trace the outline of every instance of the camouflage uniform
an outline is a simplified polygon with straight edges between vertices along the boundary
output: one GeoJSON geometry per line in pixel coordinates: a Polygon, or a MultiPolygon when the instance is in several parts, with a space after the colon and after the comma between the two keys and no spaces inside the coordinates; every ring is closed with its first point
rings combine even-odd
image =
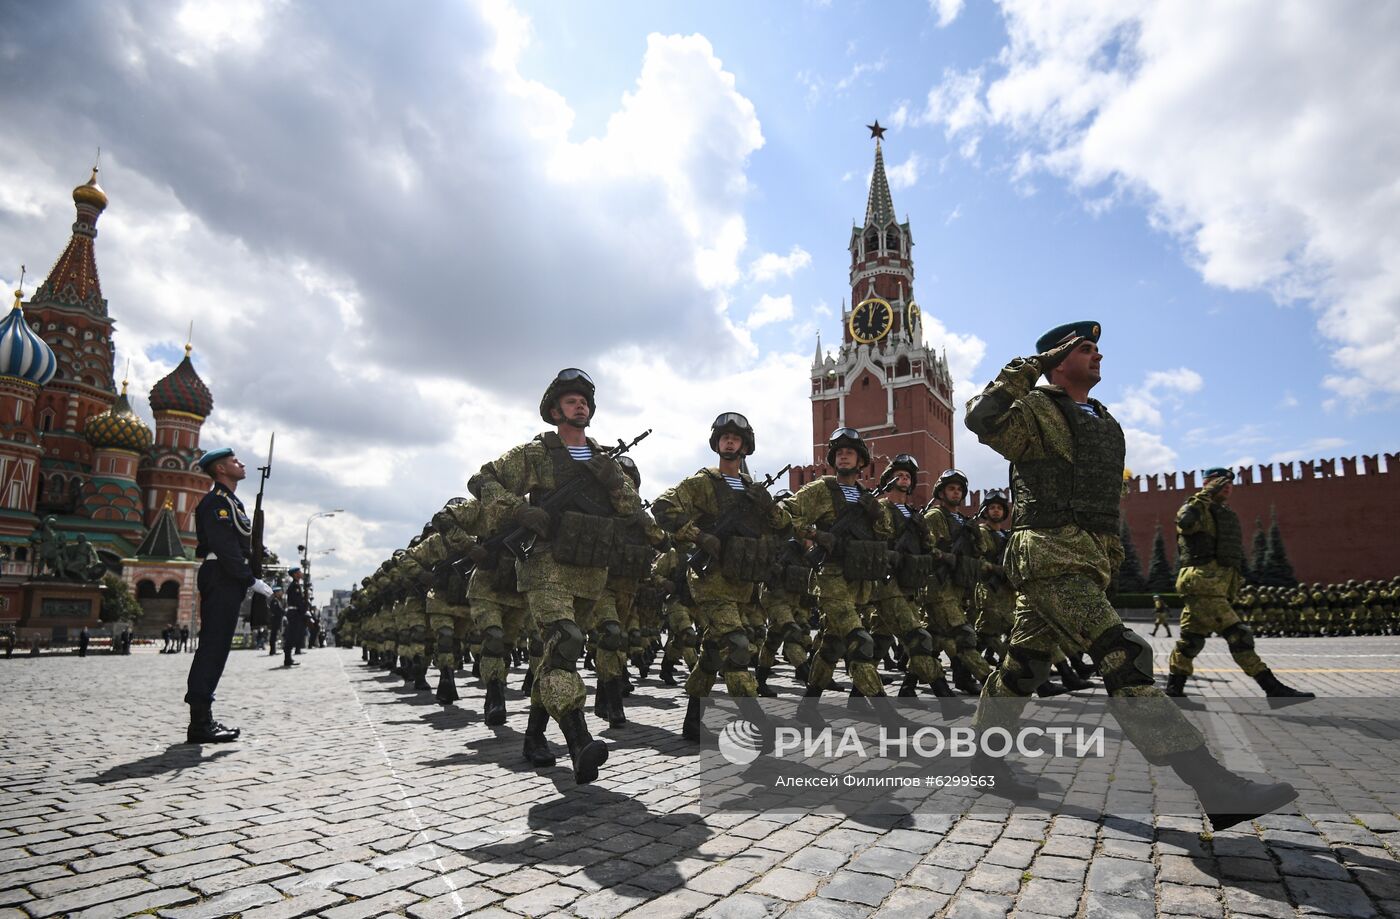
{"type": "Polygon", "coordinates": [[[935,564],[933,539],[924,520],[909,505],[886,499],[884,503],[887,527],[893,532],[892,545],[901,557],[893,577],[876,584],[873,597],[883,629],[898,638],[907,656],[907,675],[899,693],[903,696],[916,696],[918,680],[932,686],[942,685],[944,674],[938,659],[934,636],[926,626],[920,611],[920,598],[926,589],[935,564]]]}
{"type": "Polygon", "coordinates": [[[810,589],[812,571],[802,558],[803,545],[795,539],[786,539],[779,548],[772,576],[765,584],[761,599],[767,618],[767,633],[759,654],[759,671],[766,676],[776,664],[780,653],[785,661],[797,670],[800,678],[805,675],[810,652],[807,608],[803,601],[810,589]]]}
{"type": "Polygon", "coordinates": [[[938,639],[944,652],[956,666],[965,666],[969,673],[979,681],[985,680],[992,668],[977,652],[976,633],[967,618],[966,605],[984,571],[984,565],[975,550],[977,524],[936,502],[924,515],[933,543],[943,555],[943,563],[934,575],[925,596],[929,627],[938,639]]]}
{"type": "MultiPolygon", "coordinates": [[[[808,692],[817,694],[828,685],[836,663],[843,659],[856,691],[865,696],[884,696],[883,684],[874,666],[875,652],[874,639],[861,619],[858,610],[871,602],[878,578],[846,577],[841,559],[829,559],[815,574],[816,592],[819,598],[822,628],[817,640],[817,652],[811,660],[808,692]]],[[[782,506],[789,512],[798,531],[830,530],[842,513],[862,513],[843,498],[835,476],[824,476],[805,485],[796,493],[782,502],[782,506]]],[[[882,510],[876,518],[868,521],[859,537],[860,542],[884,542],[893,536],[888,517],[882,510]]]]}
{"type": "Polygon", "coordinates": [[[1013,533],[1007,547],[1007,572],[1018,593],[1015,625],[1007,655],[985,683],[974,724],[979,730],[1001,725],[1014,734],[1021,704],[1047,678],[1057,646],[1089,653],[1103,675],[1110,696],[1136,698],[1135,717],[1119,720],[1123,732],[1150,762],[1163,763],[1171,756],[1203,748],[1203,737],[1153,683],[1151,646],[1124,625],[1104,593],[1124,558],[1117,531],[1124,449],[1122,430],[1100,402],[1091,399],[1092,418],[1056,386],[1034,386],[1041,371],[1038,360],[1015,360],[1008,364],[986,389],[968,403],[966,423],[979,440],[1012,462],[1013,533]]]}
{"type": "Polygon", "coordinates": [[[1014,626],[1015,616],[1016,593],[1007,579],[1004,566],[1006,549],[1009,538],[1009,532],[985,525],[979,525],[976,535],[976,544],[979,556],[992,567],[980,578],[976,589],[975,602],[977,616],[975,624],[978,646],[993,653],[999,661],[1006,655],[1007,640],[1014,626]]]}

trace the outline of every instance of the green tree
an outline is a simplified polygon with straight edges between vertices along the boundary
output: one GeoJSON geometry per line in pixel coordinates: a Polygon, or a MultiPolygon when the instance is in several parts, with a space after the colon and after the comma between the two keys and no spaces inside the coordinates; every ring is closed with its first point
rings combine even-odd
{"type": "Polygon", "coordinates": [[[1162,526],[1158,524],[1155,531],[1152,553],[1147,578],[1147,589],[1153,592],[1168,592],[1174,589],[1175,583],[1173,568],[1166,555],[1165,542],[1162,526]]]}
{"type": "Polygon", "coordinates": [[[1246,580],[1253,584],[1260,584],[1267,554],[1267,536],[1260,517],[1256,517],[1255,531],[1252,542],[1252,553],[1246,573],[1246,580]]]}
{"type": "Polygon", "coordinates": [[[138,622],[143,614],[143,609],[132,595],[128,585],[121,577],[109,573],[102,578],[103,590],[100,615],[101,622],[138,622]]]}
{"type": "Polygon", "coordinates": [[[1271,525],[1268,533],[1266,555],[1263,569],[1259,576],[1261,583],[1272,586],[1292,587],[1297,586],[1297,580],[1287,556],[1275,508],[1271,506],[1271,525]]]}
{"type": "Polygon", "coordinates": [[[1141,593],[1147,589],[1147,582],[1143,574],[1141,561],[1133,540],[1126,518],[1120,518],[1120,538],[1124,553],[1124,557],[1117,575],[1117,587],[1119,592],[1128,593],[1141,593]]]}

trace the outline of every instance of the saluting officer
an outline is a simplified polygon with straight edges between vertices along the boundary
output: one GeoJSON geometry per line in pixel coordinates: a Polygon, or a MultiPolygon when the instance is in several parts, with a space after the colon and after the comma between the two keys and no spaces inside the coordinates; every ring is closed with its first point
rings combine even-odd
{"type": "Polygon", "coordinates": [[[228,657],[243,598],[250,587],[262,596],[271,596],[271,587],[254,576],[250,568],[252,524],[235,492],[238,482],[246,477],[245,466],[228,447],[204,453],[197,464],[215,481],[213,487],[196,508],[197,557],[203,559],[197,580],[200,597],[200,640],[189,672],[185,700],[191,711],[187,737],[188,743],[227,742],[237,739],[241,731],[217,723],[211,714],[214,694],[228,657]]]}

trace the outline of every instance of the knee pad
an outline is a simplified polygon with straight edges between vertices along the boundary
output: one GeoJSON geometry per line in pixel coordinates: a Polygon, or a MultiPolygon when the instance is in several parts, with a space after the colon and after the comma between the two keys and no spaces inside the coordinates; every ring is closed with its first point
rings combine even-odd
{"type": "Polygon", "coordinates": [[[453,653],[456,649],[456,641],[454,631],[449,627],[439,627],[436,631],[436,650],[441,653],[453,653]]]}
{"type": "Polygon", "coordinates": [[[907,652],[912,656],[931,656],[935,653],[934,640],[930,632],[921,627],[910,630],[903,635],[901,640],[907,652]]]}
{"type": "Polygon", "coordinates": [[[584,643],[584,635],[578,625],[568,620],[558,620],[548,627],[548,636],[543,644],[549,649],[549,657],[546,663],[550,668],[568,671],[576,670],[578,660],[583,651],[584,643]]]}
{"type": "Polygon", "coordinates": [[[747,669],[751,656],[751,643],[748,635],[742,631],[733,631],[724,636],[724,656],[722,672],[727,672],[747,669]]]}
{"type": "Polygon", "coordinates": [[[1047,652],[1013,646],[1009,649],[999,670],[1004,685],[1019,696],[1029,696],[1047,680],[1052,668],[1051,655],[1047,652]]]}
{"type": "Polygon", "coordinates": [[[613,651],[621,651],[627,648],[627,636],[623,631],[620,623],[614,620],[602,622],[596,631],[597,641],[597,647],[604,650],[613,651]]]}
{"type": "Polygon", "coordinates": [[[1242,623],[1237,623],[1224,630],[1222,633],[1232,654],[1251,651],[1255,648],[1254,636],[1250,628],[1242,623]]]}
{"type": "Polygon", "coordinates": [[[1198,655],[1205,648],[1206,635],[1182,630],[1175,649],[1183,656],[1189,659],[1198,655]]]}
{"type": "Polygon", "coordinates": [[[499,626],[489,626],[482,632],[482,654],[489,657],[502,658],[506,656],[507,650],[505,645],[503,628],[499,626]]]}
{"type": "Polygon", "coordinates": [[[845,640],[847,659],[849,663],[872,662],[876,659],[875,650],[875,639],[869,631],[863,628],[857,628],[848,633],[845,640]]]}
{"type": "Polygon", "coordinates": [[[962,650],[976,650],[976,633],[972,626],[968,623],[964,623],[955,629],[951,636],[957,649],[962,650]]]}
{"type": "Polygon", "coordinates": [[[1121,624],[1107,630],[1095,640],[1089,649],[1090,655],[1104,677],[1105,687],[1111,695],[1118,689],[1130,686],[1149,686],[1153,684],[1153,649],[1146,639],[1121,624]],[[1111,655],[1115,660],[1107,660],[1111,655]]]}

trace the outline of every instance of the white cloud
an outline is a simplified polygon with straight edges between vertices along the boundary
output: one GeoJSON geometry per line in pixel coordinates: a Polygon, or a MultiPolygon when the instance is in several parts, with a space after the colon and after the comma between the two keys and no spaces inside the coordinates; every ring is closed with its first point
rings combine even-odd
{"type": "Polygon", "coordinates": [[[1141,424],[1153,427],[1161,427],[1163,420],[1161,408],[1164,403],[1179,407],[1182,396],[1199,392],[1205,384],[1200,374],[1188,368],[1178,368],[1173,370],[1149,372],[1141,385],[1127,388],[1121,397],[1112,404],[1111,411],[1124,424],[1141,424]]]}
{"type": "Polygon", "coordinates": [[[1336,437],[1324,437],[1313,439],[1302,444],[1270,454],[1268,463],[1290,462],[1300,460],[1309,460],[1328,457],[1349,443],[1347,439],[1336,437]]]}
{"type": "Polygon", "coordinates": [[[1126,444],[1125,467],[1137,474],[1158,472],[1175,468],[1177,453],[1164,442],[1160,434],[1145,431],[1125,425],[1123,429],[1126,444]]]}
{"type": "Polygon", "coordinates": [[[776,322],[786,321],[792,318],[794,314],[793,304],[791,295],[784,295],[778,298],[764,293],[752,310],[744,324],[746,329],[751,331],[776,322]]]}
{"type": "Polygon", "coordinates": [[[1002,0],[1009,41],[996,60],[1002,72],[981,91],[982,71],[949,72],[931,93],[925,119],[943,124],[948,134],[975,137],[993,125],[1019,143],[1016,185],[1035,169],[1066,178],[1100,206],[1129,199],[1147,204],[1153,224],[1182,240],[1204,281],[1227,289],[1266,291],[1281,301],[1307,299],[1318,309],[1318,326],[1338,368],[1322,382],[1353,409],[1379,395],[1381,405],[1400,396],[1400,268],[1400,195],[1396,195],[1400,132],[1387,130],[1400,86],[1400,57],[1392,52],[1393,37],[1400,28],[1400,7],[1390,4],[1343,6],[1298,0],[1260,0],[1213,8],[1207,18],[1189,4],[1147,0],[1107,4],[1058,0],[1002,0]]]}
{"type": "Polygon", "coordinates": [[[917,152],[911,152],[904,162],[895,166],[887,167],[886,174],[891,189],[898,190],[911,187],[916,184],[923,168],[922,160],[917,152]]]}
{"type": "Polygon", "coordinates": [[[886,121],[891,128],[897,131],[902,130],[911,120],[911,116],[908,101],[901,101],[892,113],[888,115],[886,121]]]}
{"type": "Polygon", "coordinates": [[[797,245],[793,245],[786,256],[775,253],[764,253],[750,263],[749,272],[750,279],[762,283],[770,282],[780,277],[791,278],[798,270],[809,267],[812,255],[797,245]]]}
{"type": "Polygon", "coordinates": [[[937,27],[942,28],[947,27],[955,20],[962,10],[964,5],[964,0],[929,0],[930,9],[937,14],[937,27]]]}

